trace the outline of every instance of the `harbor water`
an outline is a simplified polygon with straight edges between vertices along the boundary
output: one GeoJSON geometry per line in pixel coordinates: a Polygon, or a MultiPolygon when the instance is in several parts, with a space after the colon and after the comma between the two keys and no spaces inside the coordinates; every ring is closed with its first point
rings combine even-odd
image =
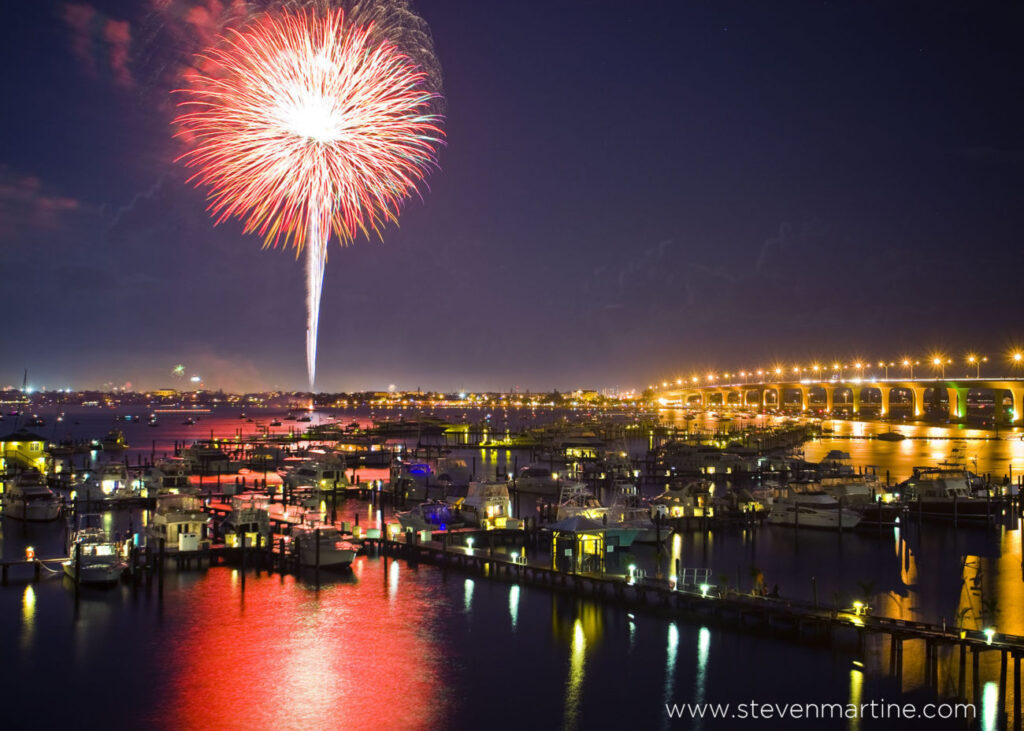
{"type": "MultiPolygon", "coordinates": [[[[77,603],[68,579],[46,570],[38,583],[15,575],[0,591],[0,678],[14,728],[72,723],[77,728],[366,728],[734,728],[736,720],[668,719],[666,703],[862,703],[908,699],[922,704],[935,698],[923,682],[923,651],[908,644],[902,679],[887,675],[888,647],[873,639],[863,648],[839,648],[617,608],[537,587],[504,582],[371,555],[359,556],[349,573],[319,578],[248,572],[244,581],[235,567],[167,573],[164,583],[83,591],[77,603]]],[[[993,621],[1001,632],[1024,635],[1024,587],[1020,529],[1009,517],[992,529],[908,523],[875,532],[817,532],[774,526],[677,535],[662,553],[641,546],[613,559],[666,575],[676,567],[708,567],[717,582],[748,592],[758,571],[782,596],[840,604],[863,599],[879,614],[976,628],[993,621]]],[[[885,425],[838,421],[830,438],[804,445],[806,459],[815,461],[834,448],[849,452],[855,465],[872,465],[901,479],[940,453],[948,457],[961,439],[981,471],[999,474],[1019,460],[1019,434],[977,439],[957,427],[899,426],[914,438],[897,443],[863,439],[885,425]]],[[[236,411],[205,415],[197,425],[119,423],[133,448],[125,455],[133,465],[139,454],[171,452],[174,442],[230,435],[247,426],[236,411]]],[[[60,524],[29,525],[5,518],[0,526],[0,555],[7,560],[21,558],[29,545],[41,556],[62,555],[64,536],[60,524]]],[[[908,728],[908,723],[865,719],[787,721],[750,722],[765,728],[908,728]]],[[[96,437],[113,427],[110,411],[69,413],[60,427],[72,438],[96,437]]],[[[976,723],[929,721],[923,728],[998,728],[1004,721],[988,683],[976,723]]],[[[940,657],[939,694],[956,695],[956,657],[940,657]]],[[[111,512],[104,515],[110,530],[123,531],[144,521],[139,513],[111,512]]],[[[506,458],[476,450],[480,469],[493,469],[506,458]]],[[[998,656],[982,657],[985,677],[998,676],[998,656]]],[[[351,500],[339,512],[366,512],[368,504],[351,500]]],[[[338,419],[368,421],[369,413],[338,414],[338,419]]]]}

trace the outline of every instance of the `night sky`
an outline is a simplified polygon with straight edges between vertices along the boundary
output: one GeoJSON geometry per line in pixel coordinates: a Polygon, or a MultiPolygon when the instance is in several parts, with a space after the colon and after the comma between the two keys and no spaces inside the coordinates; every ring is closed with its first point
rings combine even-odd
{"type": "MultiPolygon", "coordinates": [[[[1017,3],[519,1],[422,0],[415,6],[430,25],[444,74],[447,143],[428,188],[378,240],[330,250],[320,323],[319,389],[519,389],[640,387],[668,375],[840,358],[893,358],[940,349],[958,358],[971,348],[998,360],[1020,337],[1024,162],[1024,7],[1017,3]]],[[[214,389],[305,388],[303,263],[290,250],[266,250],[234,220],[214,228],[202,193],[186,185],[172,131],[171,77],[182,51],[180,19],[190,2],[158,0],[175,12],[158,13],[141,1],[67,4],[46,1],[11,3],[2,26],[4,112],[0,117],[0,245],[3,251],[1,385],[20,385],[25,367],[35,387],[172,386],[171,367],[180,362],[214,389]]]]}

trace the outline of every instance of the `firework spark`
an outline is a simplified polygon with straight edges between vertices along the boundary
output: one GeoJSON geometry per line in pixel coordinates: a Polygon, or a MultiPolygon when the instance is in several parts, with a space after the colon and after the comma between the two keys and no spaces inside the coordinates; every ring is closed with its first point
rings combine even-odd
{"type": "Polygon", "coordinates": [[[245,233],[258,233],[267,245],[290,245],[307,254],[307,356],[310,387],[314,384],[319,307],[328,242],[332,232],[344,246],[361,233],[368,236],[396,220],[402,203],[414,193],[436,161],[436,151],[443,138],[439,116],[431,111],[438,95],[428,89],[427,74],[380,31],[374,22],[358,25],[339,8],[262,13],[240,30],[234,30],[197,58],[200,70],[190,75],[176,123],[190,147],[181,159],[198,170],[189,181],[208,189],[209,209],[218,224],[233,216],[243,221],[245,233]]]}

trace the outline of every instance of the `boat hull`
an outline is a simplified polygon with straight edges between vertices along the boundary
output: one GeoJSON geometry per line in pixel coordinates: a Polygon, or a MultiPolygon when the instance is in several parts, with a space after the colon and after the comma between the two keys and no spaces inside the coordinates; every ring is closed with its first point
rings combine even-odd
{"type": "MultiPolygon", "coordinates": [[[[112,562],[99,564],[86,564],[82,566],[79,575],[79,582],[84,585],[97,586],[113,586],[119,581],[126,567],[123,562],[112,562]]],[[[64,573],[74,581],[76,572],[74,561],[67,561],[63,563],[64,573]]]]}
{"type": "Polygon", "coordinates": [[[789,527],[823,529],[828,530],[851,529],[856,528],[860,523],[862,519],[860,514],[850,510],[826,509],[813,510],[809,512],[799,512],[799,518],[793,510],[774,508],[767,520],[769,524],[789,527]]]}
{"type": "Polygon", "coordinates": [[[55,503],[43,505],[37,505],[27,504],[21,501],[13,501],[6,506],[4,513],[6,516],[18,520],[22,520],[30,522],[47,522],[55,520],[59,517],[61,507],[59,503],[55,503]]]}

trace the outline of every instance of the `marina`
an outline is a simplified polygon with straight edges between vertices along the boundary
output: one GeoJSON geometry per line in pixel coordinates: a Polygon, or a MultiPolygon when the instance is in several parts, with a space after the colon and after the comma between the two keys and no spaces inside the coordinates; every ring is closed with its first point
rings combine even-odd
{"type": "MultiPolygon", "coordinates": [[[[679,415],[668,411],[637,435],[629,424],[595,415],[583,417],[557,411],[541,417],[520,471],[512,449],[446,446],[444,431],[384,430],[396,459],[419,459],[424,468],[417,497],[391,488],[409,472],[360,467],[327,473],[319,467],[338,446],[321,433],[291,432],[279,457],[280,470],[249,471],[247,454],[267,448],[257,428],[247,438],[227,411],[209,415],[217,451],[226,457],[211,480],[208,465],[187,463],[188,445],[173,432],[162,436],[171,443],[131,447],[132,427],[127,426],[127,451],[104,463],[101,452],[86,453],[85,473],[116,476],[111,492],[99,502],[111,535],[119,535],[113,568],[95,567],[87,580],[75,579],[75,532],[61,539],[71,554],[14,555],[20,521],[4,519],[3,584],[7,591],[49,583],[62,568],[75,606],[94,601],[113,570],[131,595],[159,596],[194,572],[231,572],[242,595],[271,575],[288,576],[319,591],[350,580],[358,569],[380,563],[385,574],[427,569],[522,591],[543,591],[604,613],[702,627],[739,636],[849,654],[897,692],[982,703],[991,684],[999,711],[1010,725],[1019,724],[1019,661],[1024,652],[1024,631],[1002,610],[981,609],[1003,601],[980,596],[966,607],[951,607],[949,595],[932,610],[873,585],[876,580],[849,578],[847,550],[873,552],[892,540],[913,564],[922,560],[919,544],[952,531],[989,542],[1004,534],[1011,547],[1019,534],[1019,492],[991,489],[983,521],[968,517],[973,482],[955,500],[965,516],[936,516],[907,504],[889,520],[855,520],[897,485],[911,482],[921,471],[890,465],[888,481],[854,462],[842,448],[824,451],[816,482],[807,483],[808,453],[860,437],[838,438],[813,425],[800,427],[801,441],[788,440],[786,419],[730,427],[727,437],[702,413],[680,432],[670,426],[679,415]],[[705,450],[740,440],[784,445],[739,456],[763,460],[750,470],[665,475],[659,456],[667,446],[705,450]],[[597,496],[615,500],[614,478],[633,486],[633,533],[624,535],[597,496]],[[784,563],[809,552],[835,556],[846,568],[833,576],[803,575],[784,563]],[[826,507],[804,484],[843,489],[826,507]],[[581,457],[580,442],[561,435],[582,429],[596,432],[581,457]],[[818,530],[804,512],[816,503],[831,530],[818,530]],[[446,510],[411,523],[402,518],[435,503],[446,510]],[[758,504],[740,522],[727,511],[744,500],[758,504]],[[661,513],[652,508],[679,484],[685,485],[661,513]],[[455,483],[438,465],[464,465],[455,483]],[[797,508],[804,521],[781,519],[788,505],[797,508]],[[139,496],[117,495],[122,481],[138,490],[139,496]],[[140,495],[149,484],[156,488],[152,498],[140,495]],[[229,424],[235,437],[217,435],[229,424]]],[[[52,525],[54,534],[97,501],[71,501],[72,483],[55,482],[66,501],[67,518],[52,525]]],[[[945,459],[942,475],[975,474],[945,459]]],[[[903,591],[914,591],[918,579],[901,568],[903,591]]],[[[79,416],[80,427],[93,428],[99,415],[79,416]]],[[[65,464],[74,472],[75,455],[67,455],[65,464]]],[[[638,413],[631,424],[651,419],[638,413]]],[[[1011,604],[1024,600],[1019,588],[1011,604]]]]}

